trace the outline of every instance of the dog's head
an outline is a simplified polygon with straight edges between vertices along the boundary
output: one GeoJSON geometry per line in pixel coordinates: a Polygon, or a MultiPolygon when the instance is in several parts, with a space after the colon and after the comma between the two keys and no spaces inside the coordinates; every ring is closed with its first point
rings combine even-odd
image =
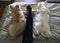
{"type": "Polygon", "coordinates": [[[19,10],[20,12],[19,8],[19,5],[16,5],[14,8],[11,4],[10,6],[11,10],[11,14],[12,16],[15,15],[15,16],[19,15],[19,10]]]}

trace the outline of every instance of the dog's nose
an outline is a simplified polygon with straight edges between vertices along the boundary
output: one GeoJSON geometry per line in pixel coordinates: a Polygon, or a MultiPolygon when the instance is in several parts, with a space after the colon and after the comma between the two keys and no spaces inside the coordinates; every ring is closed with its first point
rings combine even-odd
{"type": "Polygon", "coordinates": [[[38,34],[35,34],[35,36],[38,36],[38,34]]]}

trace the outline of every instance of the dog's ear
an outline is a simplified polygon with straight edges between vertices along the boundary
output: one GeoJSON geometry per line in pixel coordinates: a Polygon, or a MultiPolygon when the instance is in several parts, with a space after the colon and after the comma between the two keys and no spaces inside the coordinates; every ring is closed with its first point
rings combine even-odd
{"type": "Polygon", "coordinates": [[[16,5],[15,8],[19,8],[19,5],[16,5]]]}
{"type": "Polygon", "coordinates": [[[10,8],[13,9],[13,8],[10,4],[10,8]]]}

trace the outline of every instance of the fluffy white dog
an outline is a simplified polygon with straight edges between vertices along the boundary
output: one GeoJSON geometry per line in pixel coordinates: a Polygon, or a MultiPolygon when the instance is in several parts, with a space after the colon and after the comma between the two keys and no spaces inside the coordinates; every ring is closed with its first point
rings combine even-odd
{"type": "Polygon", "coordinates": [[[51,33],[49,24],[49,20],[48,9],[46,7],[44,2],[40,2],[39,4],[38,2],[37,10],[38,14],[36,14],[34,18],[33,29],[35,35],[33,37],[35,38],[41,35],[44,37],[45,37],[49,38],[51,35],[51,33]]]}

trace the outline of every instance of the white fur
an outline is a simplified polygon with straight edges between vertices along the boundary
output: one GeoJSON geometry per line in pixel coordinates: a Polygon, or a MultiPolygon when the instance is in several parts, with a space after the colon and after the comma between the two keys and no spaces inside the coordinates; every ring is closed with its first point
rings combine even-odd
{"type": "Polygon", "coordinates": [[[40,34],[43,35],[44,37],[48,37],[49,38],[51,36],[50,26],[49,26],[49,15],[47,13],[48,13],[47,8],[45,7],[45,3],[44,2],[40,3],[40,5],[38,4],[38,7],[37,7],[38,9],[37,9],[39,13],[35,15],[35,17],[34,17],[34,23],[33,24],[34,29],[33,28],[35,34],[38,34],[38,37],[40,34]],[[39,8],[38,7],[39,7],[39,8]]]}

